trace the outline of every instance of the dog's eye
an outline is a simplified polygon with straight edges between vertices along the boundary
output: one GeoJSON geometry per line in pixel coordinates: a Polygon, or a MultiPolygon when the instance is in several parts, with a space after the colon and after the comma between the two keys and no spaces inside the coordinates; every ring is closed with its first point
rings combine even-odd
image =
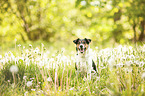
{"type": "Polygon", "coordinates": [[[82,42],[82,44],[85,44],[85,42],[82,42]]]}

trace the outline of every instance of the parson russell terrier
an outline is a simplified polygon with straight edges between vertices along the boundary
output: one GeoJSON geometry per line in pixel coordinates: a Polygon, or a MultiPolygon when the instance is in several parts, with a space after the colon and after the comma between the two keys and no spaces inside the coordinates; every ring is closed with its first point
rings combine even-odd
{"type": "Polygon", "coordinates": [[[76,44],[76,52],[77,50],[76,58],[76,62],[75,67],[78,72],[86,72],[87,74],[87,79],[91,79],[91,72],[94,71],[96,72],[96,66],[92,58],[92,53],[91,55],[89,43],[91,42],[91,39],[86,39],[88,38],[83,39],[79,39],[79,38],[75,40],[72,41],[76,44]]]}

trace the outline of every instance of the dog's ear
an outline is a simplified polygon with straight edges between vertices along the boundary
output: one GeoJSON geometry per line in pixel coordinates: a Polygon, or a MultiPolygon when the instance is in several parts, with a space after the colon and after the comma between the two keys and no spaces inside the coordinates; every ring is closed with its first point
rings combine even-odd
{"type": "Polygon", "coordinates": [[[79,37],[78,39],[72,41],[75,43],[76,45],[79,40],[79,37]]]}
{"type": "Polygon", "coordinates": [[[85,38],[87,44],[89,44],[91,41],[91,39],[89,39],[85,38]]]}

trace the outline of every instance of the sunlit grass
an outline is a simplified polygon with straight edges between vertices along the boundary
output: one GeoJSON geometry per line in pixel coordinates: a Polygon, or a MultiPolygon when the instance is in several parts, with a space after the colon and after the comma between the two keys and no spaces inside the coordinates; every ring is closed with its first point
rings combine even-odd
{"type": "Polygon", "coordinates": [[[0,94],[5,96],[14,95],[22,95],[26,96],[33,95],[53,95],[57,96],[70,95],[112,95],[127,95],[125,96],[137,95],[141,96],[145,95],[144,89],[145,87],[145,45],[141,46],[131,47],[133,46],[118,46],[114,48],[109,48],[98,50],[97,46],[95,50],[92,50],[94,54],[93,58],[97,66],[98,74],[92,74],[92,80],[87,80],[85,73],[77,74],[74,66],[75,62],[75,52],[71,50],[68,54],[65,48],[61,48],[58,50],[52,52],[48,49],[46,49],[44,43],[39,47],[34,47],[30,44],[28,48],[23,47],[25,46],[17,45],[16,50],[12,52],[11,51],[7,52],[3,55],[0,55],[0,77],[1,75],[0,84],[0,94]]]}

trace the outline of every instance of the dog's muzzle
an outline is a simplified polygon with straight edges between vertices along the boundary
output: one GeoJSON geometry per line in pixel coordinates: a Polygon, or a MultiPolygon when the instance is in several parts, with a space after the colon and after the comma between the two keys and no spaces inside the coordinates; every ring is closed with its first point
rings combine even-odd
{"type": "Polygon", "coordinates": [[[79,49],[81,53],[84,53],[85,49],[86,49],[84,45],[82,44],[80,44],[79,49]]]}

